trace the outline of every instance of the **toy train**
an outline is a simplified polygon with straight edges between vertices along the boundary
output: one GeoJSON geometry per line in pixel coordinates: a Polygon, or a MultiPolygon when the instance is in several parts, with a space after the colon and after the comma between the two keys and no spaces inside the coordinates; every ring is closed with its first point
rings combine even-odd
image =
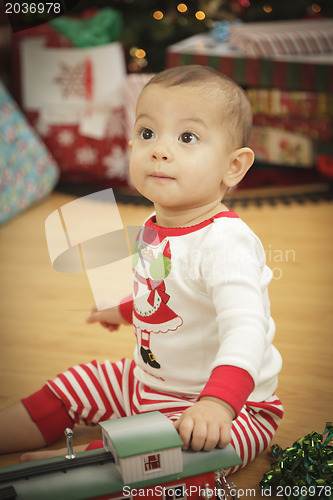
{"type": "Polygon", "coordinates": [[[101,422],[104,449],[85,451],[74,455],[72,445],[72,432],[67,433],[68,455],[3,467],[0,470],[0,500],[81,500],[86,499],[105,500],[134,499],[138,497],[167,500],[202,499],[218,498],[223,499],[236,498],[237,493],[234,485],[228,485],[224,475],[224,470],[242,463],[231,445],[223,449],[215,449],[209,452],[182,451],[183,444],[172,423],[159,412],[152,412],[114,420],[101,422]]]}

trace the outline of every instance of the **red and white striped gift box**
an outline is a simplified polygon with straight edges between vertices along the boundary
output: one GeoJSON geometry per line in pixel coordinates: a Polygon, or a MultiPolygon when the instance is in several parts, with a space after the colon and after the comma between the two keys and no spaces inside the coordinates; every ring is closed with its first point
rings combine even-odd
{"type": "Polygon", "coordinates": [[[262,57],[292,54],[312,54],[333,53],[333,19],[321,19],[319,20],[300,20],[268,22],[248,23],[232,26],[230,30],[230,36],[229,41],[230,45],[239,48],[247,57],[262,57]]]}

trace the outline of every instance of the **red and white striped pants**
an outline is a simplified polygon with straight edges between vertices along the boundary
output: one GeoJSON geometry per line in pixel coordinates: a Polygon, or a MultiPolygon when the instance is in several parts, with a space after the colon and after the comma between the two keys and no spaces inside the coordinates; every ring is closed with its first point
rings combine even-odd
{"type": "MultiPolygon", "coordinates": [[[[178,419],[183,411],[195,403],[197,398],[187,398],[156,392],[137,380],[133,373],[135,366],[134,360],[124,359],[115,363],[107,361],[102,365],[97,361],[76,366],[57,376],[56,380],[48,381],[49,388],[61,399],[74,422],[89,425],[96,424],[100,421],[112,418],[118,418],[151,411],[159,411],[174,421],[178,419]]],[[[269,444],[283,416],[283,408],[279,399],[274,395],[266,400],[258,403],[248,401],[234,421],[232,427],[232,445],[243,461],[242,465],[230,469],[229,473],[234,472],[240,468],[245,466],[263,451],[269,444]]]]}

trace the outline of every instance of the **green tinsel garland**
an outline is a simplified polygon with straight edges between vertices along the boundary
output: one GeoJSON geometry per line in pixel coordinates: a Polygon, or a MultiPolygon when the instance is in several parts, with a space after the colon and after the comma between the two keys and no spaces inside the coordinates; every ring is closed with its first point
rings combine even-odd
{"type": "Polygon", "coordinates": [[[318,499],[333,499],[333,427],[332,422],[327,422],[323,434],[313,432],[299,439],[290,447],[283,450],[280,446],[274,444],[271,448],[273,458],[278,459],[272,465],[271,469],[265,473],[260,483],[264,496],[265,490],[276,490],[287,500],[298,499],[296,500],[318,499]]]}

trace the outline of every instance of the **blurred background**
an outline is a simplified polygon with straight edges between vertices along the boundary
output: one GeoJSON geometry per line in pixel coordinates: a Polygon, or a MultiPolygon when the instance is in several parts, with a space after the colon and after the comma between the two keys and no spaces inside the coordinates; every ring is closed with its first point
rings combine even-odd
{"type": "MultiPolygon", "coordinates": [[[[58,273],[52,268],[45,238],[45,220],[55,210],[78,197],[112,187],[124,226],[139,226],[152,211],[150,203],[135,191],[128,176],[128,141],[131,136],[137,98],[141,89],[154,73],[169,67],[191,64],[209,65],[232,78],[245,89],[252,104],[254,123],[250,144],[256,155],[255,165],[236,189],[227,194],[226,204],[235,210],[262,240],[268,263],[274,275],[270,288],[272,313],[277,325],[276,345],[285,360],[279,383],[279,395],[287,411],[274,441],[285,447],[314,430],[322,432],[333,413],[333,399],[331,378],[332,346],[333,225],[332,220],[333,180],[333,0],[109,0],[5,1],[0,4],[0,327],[0,407],[5,406],[39,389],[45,380],[74,364],[107,357],[113,361],[133,355],[134,337],[131,327],[123,327],[110,337],[99,325],[86,325],[85,320],[94,302],[85,274],[58,273]]],[[[236,476],[238,487],[257,487],[264,471],[269,469],[272,459],[268,450],[252,464],[236,476]]],[[[18,462],[18,455],[1,457],[0,465],[18,462]]],[[[86,428],[81,442],[92,440],[86,428]]],[[[113,281],[122,285],[123,279],[119,273],[113,281]]]]}
{"type": "Polygon", "coordinates": [[[332,119],[333,113],[333,3],[329,0],[186,0],[97,0],[70,0],[58,2],[2,2],[0,17],[0,72],[2,105],[19,105],[14,119],[12,110],[0,123],[2,153],[0,195],[2,203],[2,221],[6,220],[55,188],[73,194],[86,194],[102,187],[113,187],[122,201],[146,202],[132,188],[128,175],[128,142],[134,117],[136,99],[143,85],[157,72],[169,67],[188,64],[209,65],[233,78],[246,90],[253,106],[254,127],[250,143],[256,154],[255,167],[237,189],[237,194],[243,201],[253,197],[255,188],[269,188],[268,193],[260,192],[274,204],[277,199],[287,204],[291,198],[331,198],[331,183],[333,175],[332,119]],[[22,154],[32,142],[23,137],[18,124],[30,126],[37,142],[47,149],[48,158],[39,155],[39,174],[34,176],[31,183],[24,181],[32,167],[21,165],[22,154]],[[4,161],[5,149],[7,158],[11,156],[11,167],[4,161]],[[14,143],[14,137],[20,138],[19,151],[14,143]],[[18,206],[13,206],[13,191],[18,206]]]}

